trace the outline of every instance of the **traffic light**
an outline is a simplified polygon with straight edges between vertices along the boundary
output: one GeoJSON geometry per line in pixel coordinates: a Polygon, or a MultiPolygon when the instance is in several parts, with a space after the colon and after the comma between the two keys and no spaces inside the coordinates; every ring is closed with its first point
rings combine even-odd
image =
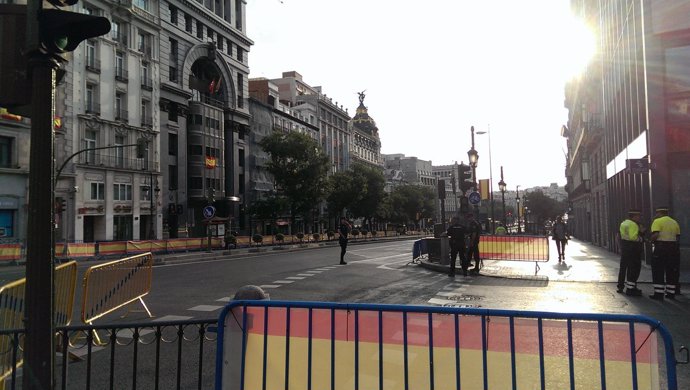
{"type": "Polygon", "coordinates": [[[473,181],[472,174],[472,170],[470,166],[463,164],[458,165],[458,170],[459,186],[462,192],[465,193],[469,190],[474,186],[473,181]]]}
{"type": "Polygon", "coordinates": [[[146,139],[144,138],[139,138],[138,140],[137,138],[136,149],[136,157],[139,158],[144,158],[146,155],[147,148],[148,144],[146,139]]]}
{"type": "Polygon", "coordinates": [[[446,198],[445,184],[445,180],[443,179],[438,179],[437,186],[438,194],[438,198],[441,199],[441,200],[446,198]]]}
{"type": "Polygon", "coordinates": [[[55,200],[55,213],[58,214],[62,213],[62,212],[66,211],[66,199],[61,197],[56,197],[55,200]]]}
{"type": "MultiPolygon", "coordinates": [[[[39,23],[40,43],[40,48],[49,54],[60,54],[75,50],[81,42],[90,38],[101,36],[109,32],[111,27],[110,21],[103,17],[89,15],[53,9],[43,9],[38,16],[39,23]]],[[[52,4],[58,6],[63,6],[76,4],[78,0],[68,0],[64,2],[53,0],[47,0],[52,4]]]]}

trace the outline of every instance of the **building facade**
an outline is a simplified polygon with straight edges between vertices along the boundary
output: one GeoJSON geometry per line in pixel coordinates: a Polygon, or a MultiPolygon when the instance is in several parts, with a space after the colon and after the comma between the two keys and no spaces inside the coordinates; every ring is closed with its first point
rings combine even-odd
{"type": "Polygon", "coordinates": [[[681,228],[681,250],[684,263],[688,261],[690,241],[690,116],[690,84],[686,75],[690,72],[690,19],[674,17],[690,12],[690,4],[683,2],[647,1],[605,1],[573,0],[572,9],[597,30],[600,54],[591,62],[584,75],[566,87],[566,106],[569,110],[569,121],[562,131],[568,141],[567,188],[572,209],[569,221],[575,229],[574,235],[618,252],[617,230],[628,210],[634,208],[643,210],[642,224],[650,225],[657,206],[668,206],[681,228]]]}
{"type": "Polygon", "coordinates": [[[433,188],[436,186],[436,177],[433,170],[431,161],[423,160],[416,157],[407,157],[403,154],[391,154],[387,155],[383,154],[384,164],[384,171],[389,187],[402,184],[410,184],[427,186],[433,188]]]}
{"type": "MultiPolygon", "coordinates": [[[[459,215],[461,203],[462,192],[458,187],[456,180],[457,172],[457,165],[441,165],[439,166],[432,166],[432,171],[437,180],[444,180],[445,188],[445,200],[444,198],[443,203],[446,219],[447,220],[454,216],[459,215]]],[[[439,206],[439,213],[441,212],[441,208],[439,206]]]]}
{"type": "Polygon", "coordinates": [[[0,243],[7,243],[25,240],[27,233],[27,220],[28,184],[30,149],[30,123],[28,119],[8,113],[4,108],[0,108],[0,181],[2,185],[0,189],[0,243]]]}

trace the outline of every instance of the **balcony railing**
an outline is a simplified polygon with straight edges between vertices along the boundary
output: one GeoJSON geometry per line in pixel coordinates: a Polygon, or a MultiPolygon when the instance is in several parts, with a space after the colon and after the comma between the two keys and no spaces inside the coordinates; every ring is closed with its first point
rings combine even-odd
{"type": "Polygon", "coordinates": [[[88,151],[79,155],[78,156],[78,164],[99,167],[112,168],[141,171],[142,170],[152,170],[157,173],[158,171],[159,162],[148,161],[144,158],[125,158],[125,151],[118,149],[113,149],[106,153],[99,153],[96,151],[88,151]]]}
{"type": "Polygon", "coordinates": [[[122,32],[117,31],[119,32],[113,32],[111,36],[113,40],[114,40],[119,44],[124,46],[127,47],[127,35],[122,32]]]}
{"type": "Polygon", "coordinates": [[[86,68],[87,70],[95,72],[100,73],[101,65],[100,60],[98,60],[92,57],[87,57],[86,60],[86,68]]]}
{"type": "Polygon", "coordinates": [[[115,78],[120,81],[126,82],[128,79],[128,71],[125,69],[121,67],[116,67],[115,78]]]}
{"type": "Polygon", "coordinates": [[[142,88],[151,91],[153,88],[153,83],[152,78],[143,76],[141,78],[141,84],[142,88]]]}
{"type": "Polygon", "coordinates": [[[128,121],[128,111],[124,109],[116,109],[115,112],[115,120],[126,122],[128,121]]]}
{"type": "Polygon", "coordinates": [[[90,101],[92,102],[87,101],[86,103],[85,110],[86,113],[100,115],[101,111],[100,104],[95,102],[90,101]]]}
{"type": "Polygon", "coordinates": [[[138,51],[144,54],[145,56],[150,58],[152,55],[152,49],[151,45],[145,45],[141,46],[141,44],[138,49],[138,51]]]}
{"type": "Polygon", "coordinates": [[[153,118],[150,116],[143,116],[141,119],[141,125],[145,127],[152,127],[153,125],[153,118]]]}

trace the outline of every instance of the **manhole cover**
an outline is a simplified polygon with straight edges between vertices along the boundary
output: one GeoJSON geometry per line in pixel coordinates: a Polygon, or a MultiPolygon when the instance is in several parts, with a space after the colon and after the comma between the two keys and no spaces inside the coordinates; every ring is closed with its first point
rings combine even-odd
{"type": "Polygon", "coordinates": [[[443,305],[443,307],[447,307],[464,308],[477,308],[481,307],[481,305],[475,304],[454,303],[453,303],[447,303],[443,305]]]}

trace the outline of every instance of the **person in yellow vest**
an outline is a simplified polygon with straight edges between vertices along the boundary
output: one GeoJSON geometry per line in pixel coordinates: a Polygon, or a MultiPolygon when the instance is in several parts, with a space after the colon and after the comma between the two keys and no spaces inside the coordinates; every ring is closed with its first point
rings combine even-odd
{"type": "Polygon", "coordinates": [[[641,257],[643,250],[643,243],[642,234],[644,230],[640,224],[641,214],[639,210],[630,210],[628,213],[628,218],[621,223],[619,228],[620,234],[621,253],[620,264],[617,287],[617,292],[632,296],[642,296],[642,291],[638,289],[636,284],[640,274],[641,268],[641,257]]]}
{"type": "Polygon", "coordinates": [[[651,240],[653,244],[652,271],[654,293],[648,297],[657,300],[663,300],[665,297],[669,299],[675,299],[676,287],[679,282],[680,270],[680,246],[679,248],[680,229],[679,224],[672,218],[668,215],[669,211],[668,207],[658,207],[656,210],[656,217],[651,226],[651,240]]]}
{"type": "Polygon", "coordinates": [[[506,229],[501,222],[496,228],[495,231],[496,236],[497,235],[505,235],[507,234],[507,230],[506,229]]]}

